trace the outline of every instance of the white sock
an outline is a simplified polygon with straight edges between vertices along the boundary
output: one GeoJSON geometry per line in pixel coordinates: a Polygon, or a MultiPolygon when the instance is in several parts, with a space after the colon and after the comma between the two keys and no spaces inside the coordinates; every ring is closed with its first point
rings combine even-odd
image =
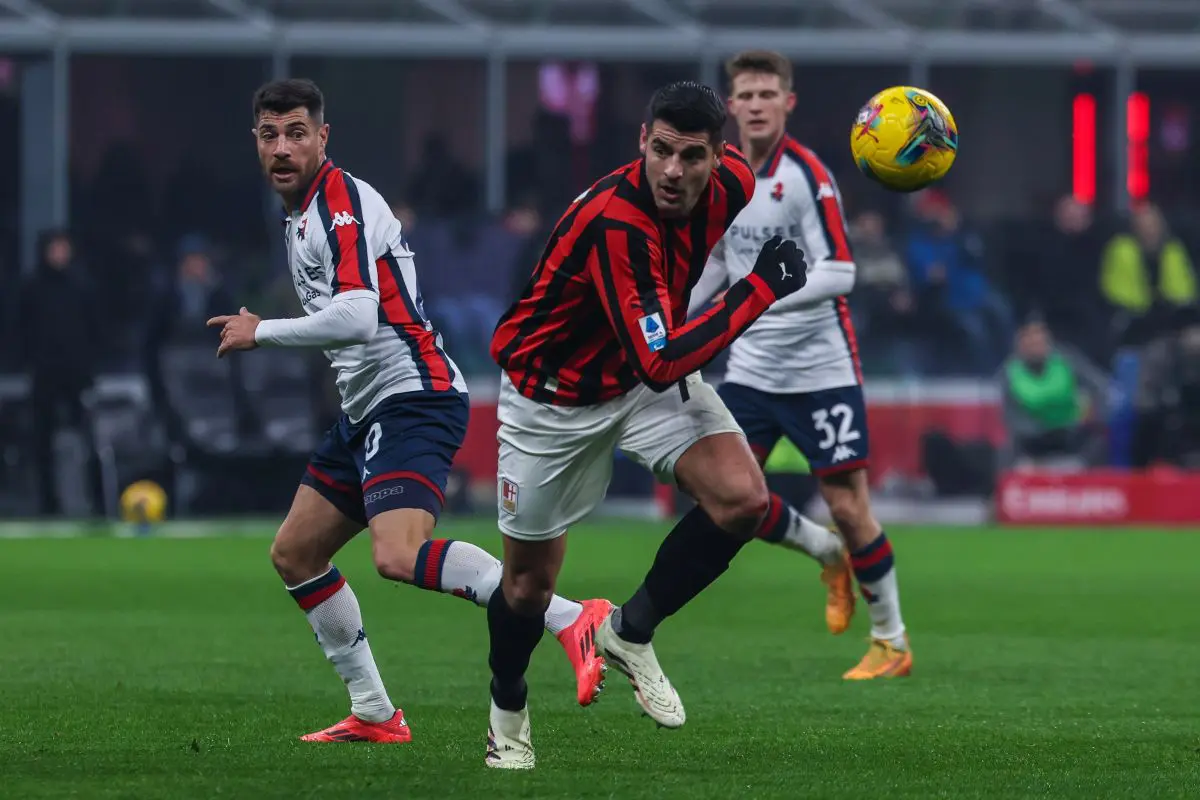
{"type": "Polygon", "coordinates": [[[901,615],[897,581],[892,546],[882,531],[875,540],[865,547],[852,553],[851,560],[863,597],[867,600],[869,614],[872,622],[871,631],[872,638],[886,641],[902,649],[907,646],[904,638],[905,628],[901,615]]]}
{"type": "Polygon", "coordinates": [[[806,553],[823,565],[836,564],[843,558],[844,542],[838,534],[804,516],[794,509],[790,509],[791,519],[780,545],[806,553]]]}
{"type": "Polygon", "coordinates": [[[768,511],[756,535],[761,540],[806,553],[822,564],[832,564],[842,558],[843,544],[839,536],[803,516],[777,494],[771,493],[768,511]]]}
{"type": "MultiPolygon", "coordinates": [[[[422,588],[448,593],[468,599],[477,605],[486,608],[492,594],[498,589],[503,571],[502,562],[478,546],[458,540],[433,540],[424,544],[417,561],[415,583],[422,588]]],[[[553,635],[572,625],[583,611],[580,604],[555,595],[546,614],[546,627],[553,635]]]]}
{"type": "Polygon", "coordinates": [[[451,594],[468,600],[485,609],[492,594],[499,586],[502,574],[502,562],[481,548],[466,542],[455,540],[438,539],[426,542],[422,547],[417,562],[415,582],[418,587],[451,594]]]}
{"type": "Polygon", "coordinates": [[[325,573],[288,590],[304,611],[322,649],[347,687],[351,701],[351,712],[361,719],[374,722],[387,721],[397,711],[388,696],[372,654],[362,623],[360,606],[354,593],[335,566],[325,573]]]}
{"type": "Polygon", "coordinates": [[[579,618],[583,609],[580,603],[568,600],[558,595],[553,595],[545,616],[545,627],[551,633],[556,635],[570,626],[579,618]]]}

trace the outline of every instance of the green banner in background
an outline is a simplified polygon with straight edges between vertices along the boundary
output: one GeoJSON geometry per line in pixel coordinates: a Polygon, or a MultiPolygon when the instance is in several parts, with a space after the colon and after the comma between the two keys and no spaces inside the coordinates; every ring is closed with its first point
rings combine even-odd
{"type": "Polygon", "coordinates": [[[769,474],[810,474],[810,467],[806,458],[788,438],[782,437],[778,441],[768,457],[764,465],[764,471],[769,474]]]}

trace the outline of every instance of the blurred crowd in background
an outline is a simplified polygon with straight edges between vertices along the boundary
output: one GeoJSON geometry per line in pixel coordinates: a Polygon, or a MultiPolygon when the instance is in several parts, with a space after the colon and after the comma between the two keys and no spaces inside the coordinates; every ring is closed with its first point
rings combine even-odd
{"type": "MultiPolygon", "coordinates": [[[[859,277],[850,301],[867,381],[952,382],[994,387],[1003,401],[1006,438],[992,453],[999,464],[1041,463],[1200,466],[1200,240],[1184,166],[1200,160],[1190,148],[1182,162],[1162,154],[1163,187],[1118,213],[1104,198],[1086,203],[1072,198],[1068,127],[1057,125],[1064,142],[1026,163],[1012,156],[1022,148],[988,151],[996,99],[973,102],[967,80],[935,72],[932,86],[957,114],[964,148],[947,184],[909,196],[889,195],[856,174],[844,138],[856,106],[893,77],[880,67],[845,75],[797,66],[799,105],[792,131],[828,162],[840,182],[859,277]],[[1026,190],[988,178],[999,171],[1030,171],[1026,190]],[[835,109],[805,100],[837,96],[835,109]]],[[[4,282],[0,373],[27,378],[27,415],[2,420],[6,464],[34,466],[37,512],[63,513],[61,479],[55,476],[56,430],[87,425],[87,391],[103,375],[143,375],[165,447],[188,451],[230,436],[244,461],[273,424],[279,437],[295,439],[287,421],[319,431],[338,411],[331,375],[319,353],[289,357],[274,396],[265,388],[267,359],[229,360],[186,385],[175,374],[191,355],[211,361],[217,339],[203,321],[244,305],[266,318],[301,313],[283,263],[275,209],[255,169],[248,102],[258,78],[235,70],[206,83],[204,62],[156,75],[138,71],[134,59],[92,59],[73,84],[71,219],[69,229],[41,232],[33,264],[23,265],[11,229],[0,261],[4,282]],[[210,416],[200,427],[186,407],[200,398],[210,416]],[[164,122],[155,103],[189,115],[164,122]]],[[[486,353],[494,322],[520,291],[561,209],[592,180],[635,156],[641,105],[654,85],[688,71],[686,66],[521,65],[522,89],[504,166],[507,207],[497,214],[483,211],[479,136],[463,134],[472,115],[433,103],[410,82],[376,117],[372,98],[353,97],[345,67],[315,65],[293,71],[316,78],[328,95],[332,158],[384,192],[403,224],[416,258],[426,310],[443,333],[448,351],[468,376],[492,382],[496,369],[486,353]]],[[[14,151],[17,98],[0,107],[0,152],[14,151]]],[[[474,65],[438,70],[451,105],[474,65]]],[[[91,454],[84,482],[103,494],[98,455],[91,454]]],[[[1104,78],[1060,76],[1064,105],[1078,82],[1104,78]]],[[[1046,108],[1047,117],[1066,119],[1070,112],[1046,108]]]]}

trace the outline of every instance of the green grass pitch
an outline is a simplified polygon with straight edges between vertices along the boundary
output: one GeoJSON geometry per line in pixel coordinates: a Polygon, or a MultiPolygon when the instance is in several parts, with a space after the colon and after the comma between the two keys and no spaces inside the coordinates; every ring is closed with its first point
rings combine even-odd
{"type": "MultiPolygon", "coordinates": [[[[485,614],[464,601],[387,583],[371,570],[367,541],[356,541],[338,561],[361,599],[367,631],[393,699],[405,709],[416,739],[411,745],[312,745],[295,739],[346,715],[345,691],[268,564],[266,528],[218,538],[0,539],[0,796],[15,798],[663,798],[1200,798],[1200,537],[1192,533],[897,529],[892,531],[904,609],[917,659],[911,679],[847,685],[839,677],[864,652],[868,623],[863,603],[851,633],[834,638],[824,631],[818,568],[799,556],[755,543],[713,589],[663,626],[657,639],[658,655],[684,698],[690,720],[681,731],[660,731],[638,714],[628,684],[614,678],[597,706],[579,709],[565,655],[548,635],[535,655],[530,677],[533,735],[540,766],[530,774],[498,774],[482,766],[488,713],[485,614]]],[[[573,531],[561,588],[568,595],[624,598],[643,576],[666,525],[605,522],[573,531]]],[[[488,522],[457,521],[440,532],[498,549],[498,537],[488,522]]]]}

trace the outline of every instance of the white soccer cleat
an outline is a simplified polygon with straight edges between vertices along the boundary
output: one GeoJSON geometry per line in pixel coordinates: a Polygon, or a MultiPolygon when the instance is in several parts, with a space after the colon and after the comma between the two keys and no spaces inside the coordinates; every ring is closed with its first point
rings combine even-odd
{"type": "Polygon", "coordinates": [[[535,757],[531,742],[531,729],[528,708],[522,709],[519,713],[499,709],[493,701],[490,709],[489,728],[485,761],[487,767],[501,769],[533,769],[535,765],[535,757]]]}
{"type": "Polygon", "coordinates": [[[630,643],[620,638],[613,629],[610,614],[596,631],[596,645],[610,665],[624,674],[633,686],[637,701],[645,713],[661,726],[672,729],[682,727],[686,720],[686,716],[681,699],[660,667],[651,644],[630,643]]]}

